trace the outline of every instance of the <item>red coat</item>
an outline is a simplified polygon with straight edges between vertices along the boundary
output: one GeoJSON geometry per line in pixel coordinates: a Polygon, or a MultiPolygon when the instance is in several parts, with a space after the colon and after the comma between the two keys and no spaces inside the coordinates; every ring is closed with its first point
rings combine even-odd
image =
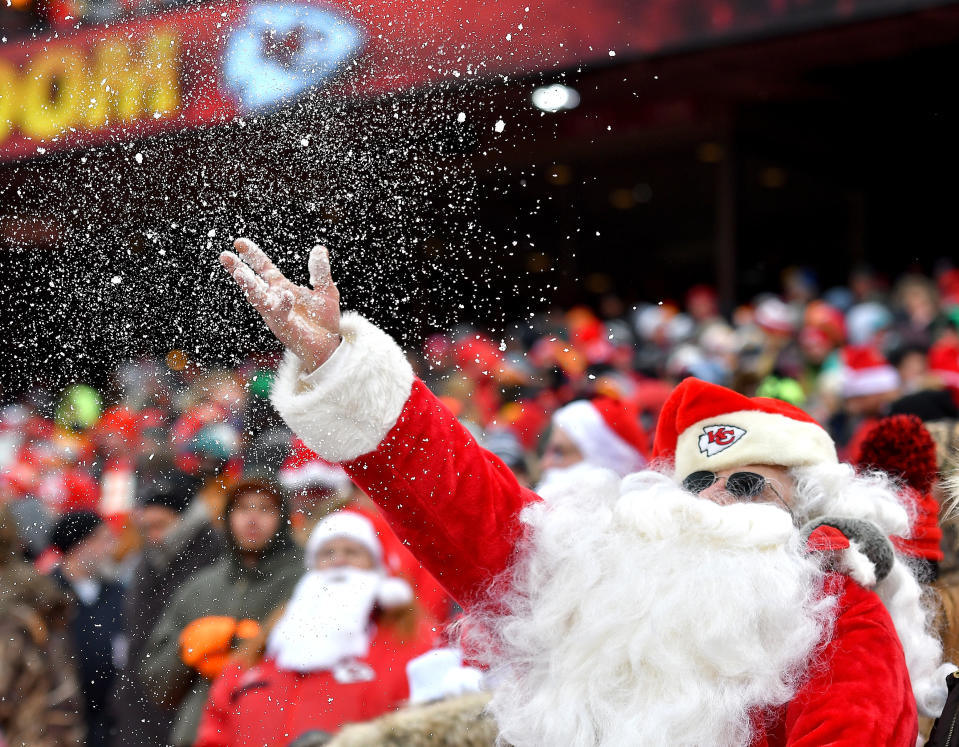
{"type": "MultiPolygon", "coordinates": [[[[420,380],[416,380],[395,424],[374,451],[344,465],[353,479],[380,505],[398,535],[463,606],[483,593],[493,578],[507,568],[522,530],[518,515],[524,505],[539,498],[518,483],[508,468],[497,458],[482,448],[420,380]]],[[[823,653],[822,662],[786,709],[756,718],[762,726],[754,744],[761,747],[785,745],[792,747],[853,746],[914,747],[917,733],[917,712],[902,649],[890,618],[878,596],[845,577],[835,576],[830,580],[841,597],[834,635],[823,653]]]]}
{"type": "Polygon", "coordinates": [[[308,673],[279,670],[271,658],[267,658],[250,670],[235,666],[227,668],[215,682],[204,710],[194,747],[258,747],[287,744],[304,732],[315,730],[336,733],[344,724],[365,721],[379,716],[395,708],[409,697],[405,666],[407,662],[431,649],[434,643],[434,633],[429,620],[423,619],[410,640],[401,641],[394,632],[383,627],[377,629],[366,657],[336,673],[326,670],[308,673]]]}

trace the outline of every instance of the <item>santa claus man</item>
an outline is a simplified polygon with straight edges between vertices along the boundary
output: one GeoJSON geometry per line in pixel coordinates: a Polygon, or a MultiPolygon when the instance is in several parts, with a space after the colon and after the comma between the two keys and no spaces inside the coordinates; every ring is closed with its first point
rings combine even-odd
{"type": "Polygon", "coordinates": [[[220,259],[288,351],[274,387],[273,402],[293,430],[324,458],[339,463],[381,505],[397,531],[472,616],[467,628],[488,655],[498,688],[490,705],[504,740],[515,745],[915,745],[918,710],[936,715],[946,696],[939,643],[929,632],[917,582],[895,555],[887,536],[909,533],[908,518],[887,480],[876,474],[860,477],[836,459],[835,446],[822,428],[800,410],[776,401],[750,398],[692,379],[676,388],[662,412],[652,456],[663,467],[626,476],[596,472],[553,490],[547,501],[520,486],[502,463],[481,448],[415,376],[399,347],[384,333],[356,314],[341,314],[325,248],[315,247],[309,261],[312,289],[293,285],[250,241],[241,240],[220,259]]]}

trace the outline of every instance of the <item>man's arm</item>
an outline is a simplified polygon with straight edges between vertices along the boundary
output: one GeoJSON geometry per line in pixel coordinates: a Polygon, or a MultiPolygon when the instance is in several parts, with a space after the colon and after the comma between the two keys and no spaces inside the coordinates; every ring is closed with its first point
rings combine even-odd
{"type": "Polygon", "coordinates": [[[415,377],[401,350],[387,335],[355,314],[340,316],[338,291],[332,281],[326,248],[314,247],[309,259],[311,289],[291,284],[255,244],[242,238],[234,244],[240,255],[224,251],[220,260],[288,352],[274,387],[273,401],[281,415],[306,444],[329,461],[346,463],[352,477],[383,507],[399,535],[427,567],[460,602],[469,602],[506,566],[519,533],[518,512],[537,496],[521,487],[502,462],[478,446],[473,438],[415,377]]]}
{"type": "Polygon", "coordinates": [[[340,325],[343,341],[333,356],[315,372],[306,376],[298,359],[289,353],[279,373],[273,389],[273,402],[290,427],[323,458],[343,463],[353,479],[380,505],[398,535],[433,574],[462,605],[472,601],[507,565],[520,532],[519,513],[536,495],[519,484],[509,469],[496,457],[482,448],[446,407],[414,375],[400,348],[384,333],[357,314],[344,314],[340,325]]]}
{"type": "Polygon", "coordinates": [[[145,654],[137,672],[140,681],[157,703],[170,707],[178,707],[184,696],[197,676],[195,671],[186,666],[180,656],[179,634],[188,621],[182,618],[181,607],[184,590],[189,591],[193,585],[188,583],[175,597],[154,628],[145,647],[145,654]]]}
{"type": "Polygon", "coordinates": [[[786,710],[784,743],[792,747],[886,745],[890,747],[914,747],[918,730],[917,709],[903,652],[892,621],[877,595],[844,576],[834,576],[830,580],[843,585],[843,592],[832,638],[820,657],[821,666],[817,667],[786,710]]]}

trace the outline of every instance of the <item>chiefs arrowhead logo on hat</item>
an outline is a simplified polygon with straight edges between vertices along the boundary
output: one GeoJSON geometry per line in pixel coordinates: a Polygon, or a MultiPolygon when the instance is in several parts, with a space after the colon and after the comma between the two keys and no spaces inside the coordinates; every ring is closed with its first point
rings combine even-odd
{"type": "Polygon", "coordinates": [[[746,434],[746,430],[733,425],[711,425],[703,427],[703,432],[698,441],[700,452],[706,454],[708,458],[725,450],[737,442],[746,434]]]}
{"type": "Polygon", "coordinates": [[[836,448],[830,436],[810,415],[795,407],[779,400],[759,397],[750,398],[729,389],[690,377],[680,383],[665,402],[658,422],[652,459],[673,459],[677,476],[682,478],[698,470],[716,471],[751,464],[761,464],[791,467],[837,462],[836,448]]]}

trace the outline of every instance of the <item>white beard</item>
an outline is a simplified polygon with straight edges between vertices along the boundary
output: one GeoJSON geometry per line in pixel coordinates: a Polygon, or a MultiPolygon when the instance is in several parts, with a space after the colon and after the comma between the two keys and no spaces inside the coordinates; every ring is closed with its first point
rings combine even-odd
{"type": "Polygon", "coordinates": [[[549,745],[741,745],[750,743],[753,720],[762,709],[786,704],[794,695],[819,644],[828,638],[836,601],[823,595],[823,572],[807,554],[789,515],[772,505],[740,504],[721,506],[690,495],[659,473],[642,471],[619,482],[597,477],[527,508],[521,516],[529,531],[525,554],[497,610],[473,613],[463,629],[469,634],[490,631],[493,638],[485,642],[496,688],[490,707],[499,724],[502,739],[518,747],[549,745]]]}
{"type": "Polygon", "coordinates": [[[267,644],[267,654],[274,657],[279,668],[303,672],[330,669],[342,661],[365,656],[368,652],[370,643],[370,620],[383,574],[348,568],[321,571],[309,571],[300,579],[282,616],[271,632],[267,644]]]}

